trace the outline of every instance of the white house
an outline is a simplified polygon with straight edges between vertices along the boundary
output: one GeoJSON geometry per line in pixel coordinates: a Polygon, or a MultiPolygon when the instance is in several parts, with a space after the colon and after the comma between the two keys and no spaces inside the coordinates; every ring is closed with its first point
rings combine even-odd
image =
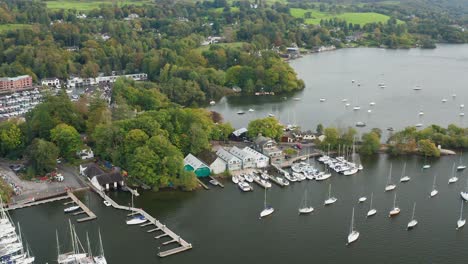
{"type": "Polygon", "coordinates": [[[244,169],[251,168],[255,168],[256,164],[255,159],[253,156],[248,153],[243,151],[243,150],[238,148],[235,146],[228,151],[232,154],[238,158],[242,161],[242,168],[244,169]]]}
{"type": "Polygon", "coordinates": [[[42,86],[55,87],[60,88],[60,80],[57,78],[46,78],[41,81],[42,86]]]}
{"type": "Polygon", "coordinates": [[[220,147],[216,153],[217,156],[227,163],[227,169],[230,171],[240,170],[242,167],[242,161],[238,158],[224,149],[220,147]]]}
{"type": "Polygon", "coordinates": [[[245,147],[243,150],[243,151],[248,153],[254,157],[256,163],[256,167],[259,168],[264,168],[268,166],[269,164],[269,158],[261,153],[249,147],[245,147]]]}
{"type": "Polygon", "coordinates": [[[227,163],[222,159],[218,157],[210,164],[210,168],[213,174],[219,174],[225,172],[227,168],[227,163]]]}

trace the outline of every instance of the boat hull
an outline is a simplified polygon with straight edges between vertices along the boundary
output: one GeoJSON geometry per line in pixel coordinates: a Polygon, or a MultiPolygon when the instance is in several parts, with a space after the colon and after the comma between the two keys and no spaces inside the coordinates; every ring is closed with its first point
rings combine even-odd
{"type": "Polygon", "coordinates": [[[398,208],[394,208],[394,209],[390,211],[389,216],[392,217],[398,215],[400,213],[400,209],[398,208]]]}
{"type": "Polygon", "coordinates": [[[463,227],[465,225],[466,221],[465,219],[461,219],[457,221],[457,229],[459,229],[463,227]]]}
{"type": "Polygon", "coordinates": [[[418,223],[418,222],[417,220],[413,220],[409,222],[407,226],[408,229],[411,229],[415,227],[418,223]]]}
{"type": "Polygon", "coordinates": [[[402,178],[401,177],[400,182],[406,182],[410,181],[410,177],[406,176],[402,178]]]}
{"type": "Polygon", "coordinates": [[[300,208],[299,210],[299,214],[308,214],[314,211],[314,208],[312,207],[308,207],[304,208],[300,208]]]}
{"type": "Polygon", "coordinates": [[[348,244],[350,244],[354,242],[358,239],[360,234],[358,233],[360,232],[354,231],[352,232],[348,235],[348,244]]]}
{"type": "Polygon", "coordinates": [[[393,185],[388,185],[385,187],[385,191],[391,191],[395,189],[396,187],[396,185],[391,184],[393,185]]]}
{"type": "Polygon", "coordinates": [[[260,218],[262,218],[270,215],[274,212],[274,208],[270,207],[271,208],[267,208],[263,210],[260,214],[260,218]]]}
{"type": "Polygon", "coordinates": [[[368,217],[375,215],[377,212],[377,210],[376,209],[372,209],[368,211],[367,216],[368,217]]]}
{"type": "Polygon", "coordinates": [[[337,198],[333,197],[331,198],[330,198],[326,200],[325,199],[324,205],[330,205],[336,202],[337,200],[337,198]]]}

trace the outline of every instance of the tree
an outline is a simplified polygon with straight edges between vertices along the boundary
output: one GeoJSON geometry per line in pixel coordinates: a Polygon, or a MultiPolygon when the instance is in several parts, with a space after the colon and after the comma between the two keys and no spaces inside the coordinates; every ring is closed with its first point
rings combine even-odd
{"type": "Polygon", "coordinates": [[[423,139],[418,141],[418,152],[426,156],[430,156],[439,157],[440,155],[440,151],[435,145],[433,142],[427,139],[423,139]]]}
{"type": "Polygon", "coordinates": [[[31,173],[31,177],[35,175],[43,175],[50,172],[55,169],[57,160],[59,154],[59,150],[56,145],[51,142],[40,139],[35,139],[29,147],[27,153],[27,164],[30,168],[31,173]]]}
{"type": "Polygon", "coordinates": [[[80,135],[75,128],[69,125],[63,123],[58,125],[53,129],[51,131],[51,140],[58,146],[60,153],[62,157],[68,160],[72,160],[76,159],[77,152],[81,150],[82,144],[80,135]]]}
{"type": "Polygon", "coordinates": [[[374,132],[369,132],[371,133],[365,133],[362,137],[362,143],[360,147],[359,148],[359,152],[364,155],[371,155],[377,153],[380,147],[380,139],[378,134],[374,132]]]}
{"type": "Polygon", "coordinates": [[[323,133],[324,128],[322,124],[318,124],[316,128],[316,133],[320,135],[324,134],[323,133]]]}
{"type": "Polygon", "coordinates": [[[332,127],[328,128],[325,128],[324,133],[325,138],[321,143],[320,145],[322,149],[327,149],[329,146],[332,150],[337,148],[339,143],[339,134],[337,129],[332,127]]]}
{"type": "Polygon", "coordinates": [[[283,126],[279,123],[277,119],[273,117],[267,117],[267,118],[252,120],[254,121],[249,122],[247,135],[248,134],[249,138],[254,138],[261,134],[263,136],[272,138],[278,140],[281,136],[283,133],[283,126]]]}
{"type": "Polygon", "coordinates": [[[0,156],[10,156],[16,154],[16,152],[21,146],[23,142],[23,136],[19,127],[15,124],[7,121],[0,124],[0,156]]]}

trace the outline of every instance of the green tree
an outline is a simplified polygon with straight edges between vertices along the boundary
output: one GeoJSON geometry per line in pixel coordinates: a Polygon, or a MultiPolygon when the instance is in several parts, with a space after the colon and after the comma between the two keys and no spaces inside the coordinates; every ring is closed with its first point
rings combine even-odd
{"type": "Polygon", "coordinates": [[[429,156],[440,157],[440,151],[431,140],[423,139],[418,141],[418,149],[419,153],[424,154],[422,155],[429,156]]]}
{"type": "Polygon", "coordinates": [[[35,139],[29,147],[27,151],[27,164],[30,168],[31,173],[31,177],[35,175],[43,175],[50,172],[55,169],[57,159],[59,154],[59,150],[56,145],[51,142],[40,139],[35,139]]]}
{"type": "Polygon", "coordinates": [[[272,117],[268,117],[266,118],[253,120],[249,122],[248,126],[248,130],[247,135],[248,133],[249,138],[254,138],[258,136],[260,134],[266,137],[269,137],[274,139],[279,140],[281,136],[283,133],[283,127],[276,118],[272,117]]]}
{"type": "Polygon", "coordinates": [[[316,132],[317,134],[322,135],[324,130],[324,128],[322,124],[318,124],[316,128],[316,132]]]}
{"type": "Polygon", "coordinates": [[[69,125],[63,123],[58,125],[53,129],[51,131],[51,140],[58,146],[60,153],[62,157],[68,160],[72,160],[76,159],[77,152],[81,150],[82,144],[81,140],[80,135],[75,128],[69,125]]]}
{"type": "Polygon", "coordinates": [[[332,127],[330,127],[324,129],[324,134],[323,134],[325,137],[323,141],[321,142],[320,147],[325,150],[326,148],[327,150],[329,146],[331,150],[337,149],[339,142],[339,133],[337,129],[332,127]]]}
{"type": "Polygon", "coordinates": [[[23,141],[23,136],[21,131],[19,127],[15,124],[11,122],[5,121],[7,122],[0,123],[0,156],[10,156],[16,154],[19,149],[22,145],[23,141]]]}
{"type": "Polygon", "coordinates": [[[362,143],[360,147],[359,148],[359,152],[364,155],[371,155],[377,153],[380,147],[380,139],[378,134],[374,132],[369,132],[371,133],[367,133],[363,134],[362,139],[362,143]]]}

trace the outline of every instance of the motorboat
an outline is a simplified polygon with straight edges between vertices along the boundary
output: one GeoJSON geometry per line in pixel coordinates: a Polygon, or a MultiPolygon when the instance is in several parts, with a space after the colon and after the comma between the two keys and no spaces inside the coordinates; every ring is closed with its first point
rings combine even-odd
{"type": "Polygon", "coordinates": [[[352,110],[356,111],[361,109],[361,107],[360,106],[356,106],[352,108],[354,109],[352,110]]]}
{"type": "Polygon", "coordinates": [[[319,174],[315,176],[315,180],[318,181],[322,181],[327,179],[331,177],[331,173],[319,173],[319,174]]]}
{"type": "Polygon", "coordinates": [[[275,115],[271,113],[269,113],[268,116],[271,117],[275,117],[275,115]]]}
{"type": "Polygon", "coordinates": [[[252,191],[252,188],[249,183],[248,183],[244,181],[240,181],[238,184],[239,188],[244,192],[252,191]]]}
{"type": "Polygon", "coordinates": [[[412,89],[418,91],[422,89],[420,86],[416,86],[412,89]]]}
{"type": "Polygon", "coordinates": [[[446,103],[447,101],[448,100],[444,98],[440,101],[442,101],[442,103],[446,103]]]}
{"type": "Polygon", "coordinates": [[[347,103],[346,102],[345,107],[349,107],[350,105],[351,104],[347,103]]]}
{"type": "Polygon", "coordinates": [[[359,171],[358,168],[357,168],[353,167],[355,168],[351,168],[349,169],[344,171],[343,174],[344,175],[348,176],[351,175],[355,174],[359,171]]]}
{"type": "Polygon", "coordinates": [[[467,166],[463,165],[460,165],[459,167],[458,165],[456,169],[458,170],[462,170],[466,169],[467,166]]]}
{"type": "Polygon", "coordinates": [[[421,110],[418,114],[419,116],[423,116],[424,114],[423,110],[422,112],[421,110]]]}
{"type": "Polygon", "coordinates": [[[105,202],[103,202],[105,206],[109,207],[110,205],[111,207],[111,203],[109,201],[105,200],[103,201],[105,202]]]}
{"type": "Polygon", "coordinates": [[[71,206],[64,209],[65,214],[66,213],[69,213],[77,210],[81,207],[77,205],[73,206],[71,206]]]}
{"type": "Polygon", "coordinates": [[[276,179],[277,181],[285,186],[288,186],[289,185],[289,181],[288,181],[285,179],[281,177],[276,177],[276,179]]]}
{"type": "Polygon", "coordinates": [[[342,99],[342,102],[347,102],[349,100],[347,99],[342,99]]]}
{"type": "Polygon", "coordinates": [[[232,177],[232,182],[236,184],[240,181],[239,180],[238,176],[234,175],[232,177]]]}
{"type": "Polygon", "coordinates": [[[367,199],[367,197],[363,196],[364,197],[360,197],[358,200],[359,203],[362,203],[366,201],[367,199]]]}
{"type": "Polygon", "coordinates": [[[251,108],[247,111],[252,112],[256,111],[255,110],[251,108]]]}
{"type": "Polygon", "coordinates": [[[210,101],[210,105],[215,105],[217,103],[214,101],[210,101]]]}
{"type": "Polygon", "coordinates": [[[134,217],[129,220],[126,221],[126,224],[129,225],[136,225],[141,224],[147,222],[147,219],[142,215],[138,215],[134,217]]]}
{"type": "Polygon", "coordinates": [[[244,177],[247,182],[252,183],[253,181],[253,179],[251,175],[249,174],[244,174],[244,177]]]}
{"type": "Polygon", "coordinates": [[[374,106],[375,104],[375,102],[370,102],[369,104],[370,106],[374,106]]]}
{"type": "Polygon", "coordinates": [[[321,98],[320,101],[321,102],[325,102],[327,100],[325,98],[321,98]]]}
{"type": "Polygon", "coordinates": [[[459,116],[463,117],[465,114],[463,113],[459,113],[459,116]]]}
{"type": "Polygon", "coordinates": [[[431,165],[427,164],[425,166],[424,164],[422,168],[424,169],[427,169],[431,168],[431,165]]]}
{"type": "Polygon", "coordinates": [[[246,113],[243,111],[238,111],[237,113],[238,115],[242,115],[246,113]]]}
{"type": "Polygon", "coordinates": [[[421,123],[419,123],[414,126],[418,128],[423,126],[423,124],[421,123]]]}
{"type": "Polygon", "coordinates": [[[369,113],[372,113],[372,110],[370,109],[366,111],[369,113]]]}
{"type": "Polygon", "coordinates": [[[367,123],[363,122],[360,121],[356,123],[355,126],[358,127],[364,127],[367,125],[365,124],[367,123]]]}
{"type": "Polygon", "coordinates": [[[347,239],[348,240],[348,244],[350,244],[354,242],[358,239],[360,234],[359,233],[358,231],[354,229],[354,208],[353,206],[352,214],[350,230],[350,232],[347,239]]]}

